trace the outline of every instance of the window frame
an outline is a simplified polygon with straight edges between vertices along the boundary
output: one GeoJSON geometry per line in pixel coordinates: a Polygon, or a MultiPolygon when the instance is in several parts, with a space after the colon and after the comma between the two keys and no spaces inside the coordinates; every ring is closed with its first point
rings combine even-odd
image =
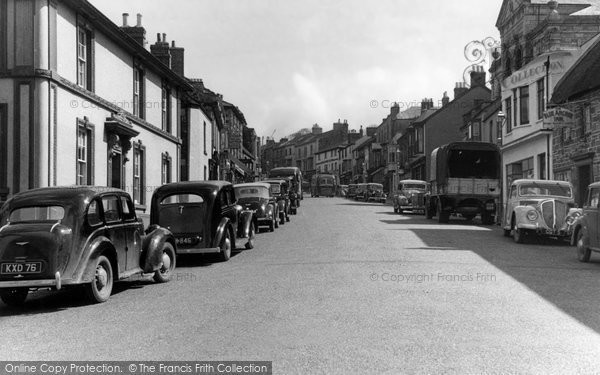
{"type": "Polygon", "coordinates": [[[133,103],[132,110],[134,115],[144,120],[146,116],[145,99],[146,92],[145,87],[145,71],[141,66],[136,64],[133,69],[133,103]]]}
{"type": "Polygon", "coordinates": [[[530,122],[529,110],[530,106],[529,100],[530,98],[529,87],[527,84],[526,86],[522,86],[518,88],[519,94],[519,121],[520,125],[528,125],[530,122]]]}
{"type": "Polygon", "coordinates": [[[134,142],[133,147],[133,156],[132,171],[133,175],[132,182],[132,199],[135,206],[144,206],[146,203],[146,148],[141,142],[134,142]],[[136,197],[136,187],[138,192],[139,197],[136,197]]]}
{"type": "Polygon", "coordinates": [[[77,119],[76,142],[76,153],[75,157],[76,165],[76,180],[75,178],[76,185],[90,186],[94,185],[94,168],[95,162],[94,158],[95,152],[95,126],[89,122],[85,116],[84,119],[77,119]],[[85,153],[86,160],[80,159],[80,136],[81,132],[85,134],[86,142],[85,153]],[[85,181],[80,180],[80,163],[85,163],[86,167],[86,175],[84,177],[85,181]]]}
{"type": "Polygon", "coordinates": [[[76,52],[76,85],[91,92],[95,92],[95,66],[94,62],[95,58],[95,50],[94,46],[95,40],[93,29],[85,22],[80,22],[77,26],[76,41],[77,45],[76,52]]]}

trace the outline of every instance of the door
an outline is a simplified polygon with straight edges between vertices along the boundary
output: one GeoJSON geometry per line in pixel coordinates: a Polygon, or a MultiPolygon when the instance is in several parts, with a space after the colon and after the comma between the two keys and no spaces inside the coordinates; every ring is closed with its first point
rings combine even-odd
{"type": "Polygon", "coordinates": [[[123,217],[119,201],[119,197],[115,195],[109,195],[102,197],[101,201],[106,229],[106,235],[112,243],[117,253],[119,271],[113,270],[116,273],[123,273],[127,268],[127,242],[126,231],[124,230],[123,217]]]}
{"type": "Polygon", "coordinates": [[[123,230],[126,243],[125,251],[126,255],[126,266],[128,270],[141,267],[140,260],[142,250],[141,231],[140,224],[137,220],[133,203],[128,197],[122,196],[120,197],[123,220],[123,230]]]}
{"type": "Polygon", "coordinates": [[[592,168],[591,164],[587,164],[578,167],[577,203],[579,207],[583,207],[587,197],[586,195],[588,186],[591,184],[592,175],[592,168]]]}
{"type": "Polygon", "coordinates": [[[123,172],[122,153],[114,151],[111,154],[109,161],[109,169],[110,173],[109,176],[109,186],[116,188],[123,189],[122,180],[123,176],[123,172]]]}
{"type": "Polygon", "coordinates": [[[600,188],[591,188],[589,194],[586,200],[583,210],[588,222],[589,228],[589,234],[590,246],[595,248],[599,247],[600,237],[598,233],[600,229],[599,225],[600,223],[598,219],[599,215],[600,195],[600,188]]]}

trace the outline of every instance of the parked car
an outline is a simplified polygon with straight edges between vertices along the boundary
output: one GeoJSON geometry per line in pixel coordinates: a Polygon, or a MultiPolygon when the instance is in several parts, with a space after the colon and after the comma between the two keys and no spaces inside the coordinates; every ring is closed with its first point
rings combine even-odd
{"type": "Polygon", "coordinates": [[[150,228],[157,226],[165,227],[171,231],[175,237],[177,245],[177,254],[199,254],[210,253],[219,254],[222,260],[226,261],[230,259],[232,250],[236,249],[240,240],[246,240],[245,248],[250,249],[254,248],[255,234],[255,225],[253,221],[253,211],[243,209],[238,203],[233,185],[229,182],[223,181],[192,181],[171,183],[162,186],[156,189],[152,197],[150,228]]]}
{"type": "Polygon", "coordinates": [[[350,199],[354,199],[356,196],[358,185],[359,184],[350,184],[349,183],[347,192],[346,197],[350,199]]]}
{"type": "Polygon", "coordinates": [[[30,289],[59,289],[76,285],[84,285],[88,297],[92,303],[106,302],[111,295],[114,282],[142,273],[153,273],[155,282],[165,282],[169,280],[176,264],[176,244],[174,236],[167,229],[157,226],[145,234],[142,221],[136,217],[135,207],[128,193],[117,188],[87,187],[58,187],[34,189],[16,195],[4,204],[0,212],[0,297],[7,305],[19,305],[24,302],[30,289]]]}
{"type": "Polygon", "coordinates": [[[367,195],[367,183],[359,183],[357,186],[356,194],[355,196],[355,200],[360,201],[365,201],[366,203],[367,195]]]}
{"type": "Polygon", "coordinates": [[[388,196],[384,193],[383,189],[383,185],[378,183],[368,183],[367,185],[366,196],[366,201],[369,202],[374,202],[385,203],[388,196]]]}
{"type": "Polygon", "coordinates": [[[425,196],[427,192],[427,184],[425,181],[417,180],[404,180],[399,182],[397,192],[393,197],[394,213],[403,213],[403,211],[420,212],[425,214],[425,196]]]}
{"type": "Polygon", "coordinates": [[[586,200],[582,208],[573,210],[569,215],[568,222],[572,223],[573,230],[572,241],[576,246],[578,259],[582,262],[589,262],[591,258],[592,252],[600,252],[600,239],[599,235],[600,231],[600,183],[589,184],[586,200]]]}
{"type": "Polygon", "coordinates": [[[282,225],[290,221],[289,217],[291,205],[288,192],[288,181],[284,179],[271,179],[271,180],[262,181],[271,185],[270,190],[271,194],[275,197],[278,207],[280,221],[278,222],[282,225]]]}
{"type": "Polygon", "coordinates": [[[261,182],[237,184],[234,186],[236,198],[243,209],[253,211],[254,226],[258,230],[260,226],[267,226],[272,233],[278,225],[278,207],[275,198],[270,192],[270,184],[261,182]]]}
{"type": "Polygon", "coordinates": [[[535,234],[541,236],[557,237],[568,239],[571,235],[572,228],[567,222],[568,212],[575,207],[572,185],[568,182],[547,180],[532,180],[523,179],[512,182],[508,194],[508,200],[502,224],[505,236],[513,236],[515,242],[523,243],[527,234],[535,234]]]}

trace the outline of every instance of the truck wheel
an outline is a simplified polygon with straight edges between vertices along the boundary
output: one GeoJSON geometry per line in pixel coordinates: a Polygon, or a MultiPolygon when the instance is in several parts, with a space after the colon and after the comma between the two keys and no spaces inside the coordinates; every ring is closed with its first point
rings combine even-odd
{"type": "Polygon", "coordinates": [[[439,199],[437,203],[437,208],[438,222],[444,224],[448,223],[449,221],[450,213],[448,212],[443,211],[441,202],[439,199]]]}

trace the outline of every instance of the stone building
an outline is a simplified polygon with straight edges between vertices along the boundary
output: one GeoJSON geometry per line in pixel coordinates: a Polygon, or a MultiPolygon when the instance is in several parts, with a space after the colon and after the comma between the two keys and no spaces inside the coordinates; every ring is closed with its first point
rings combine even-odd
{"type": "Polygon", "coordinates": [[[501,35],[501,51],[500,62],[493,65],[492,75],[496,87],[501,91],[502,109],[505,118],[502,130],[503,188],[505,202],[507,186],[515,179],[526,178],[546,179],[553,178],[553,160],[548,156],[553,154],[553,130],[544,123],[544,114],[548,100],[556,84],[583,50],[582,47],[600,31],[599,9],[588,1],[578,1],[504,0],[496,25],[501,35]]]}
{"type": "Polygon", "coordinates": [[[546,114],[546,122],[552,122],[553,128],[553,166],[555,178],[573,182],[576,200],[581,208],[586,198],[587,186],[593,182],[600,181],[600,66],[598,62],[600,58],[600,37],[596,37],[592,45],[569,69],[555,87],[551,102],[552,107],[546,114]]]}

